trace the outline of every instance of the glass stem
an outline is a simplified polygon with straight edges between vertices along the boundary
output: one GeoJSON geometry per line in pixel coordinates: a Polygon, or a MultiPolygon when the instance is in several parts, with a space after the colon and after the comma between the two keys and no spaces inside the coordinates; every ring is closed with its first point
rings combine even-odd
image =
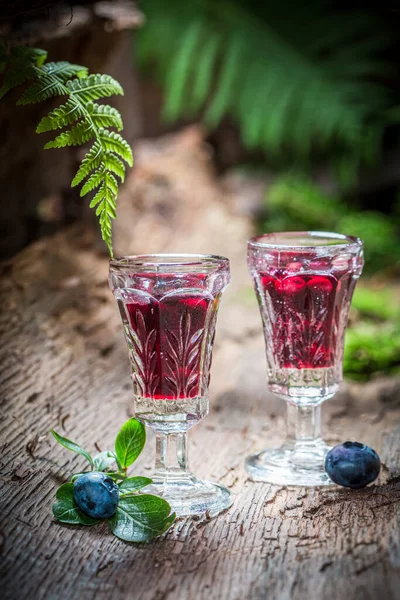
{"type": "Polygon", "coordinates": [[[190,474],[188,458],[188,436],[187,432],[171,433],[156,431],[156,454],[155,475],[154,479],[159,481],[162,480],[166,483],[169,481],[175,481],[189,478],[190,474]]]}
{"type": "Polygon", "coordinates": [[[294,460],[297,464],[307,466],[313,458],[319,462],[326,452],[325,445],[321,437],[321,405],[303,405],[287,403],[287,441],[294,449],[294,460]]]}

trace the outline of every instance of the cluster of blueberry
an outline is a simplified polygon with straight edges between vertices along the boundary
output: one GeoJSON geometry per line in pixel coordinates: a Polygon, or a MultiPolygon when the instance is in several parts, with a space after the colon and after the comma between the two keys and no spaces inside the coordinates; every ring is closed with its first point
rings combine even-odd
{"type": "MultiPolygon", "coordinates": [[[[360,443],[348,441],[336,446],[327,453],[325,464],[325,468],[328,475],[336,484],[355,489],[364,487],[376,479],[380,471],[380,460],[378,454],[370,447],[360,443]]],[[[79,477],[75,482],[73,493],[75,502],[82,511],[89,516],[96,519],[104,519],[112,517],[117,510],[119,499],[119,486],[104,472],[90,472],[79,477]]]]}

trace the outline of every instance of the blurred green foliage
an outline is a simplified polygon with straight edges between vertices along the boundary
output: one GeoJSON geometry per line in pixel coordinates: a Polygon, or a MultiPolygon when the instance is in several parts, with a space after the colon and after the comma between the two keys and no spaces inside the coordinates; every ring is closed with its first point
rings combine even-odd
{"type": "Polygon", "coordinates": [[[330,230],[345,234],[358,236],[365,241],[365,263],[364,272],[370,274],[388,268],[394,269],[400,267],[400,221],[395,213],[388,215],[375,211],[357,211],[343,202],[340,198],[326,193],[308,177],[302,173],[292,173],[278,177],[266,192],[265,197],[266,217],[260,221],[260,230],[265,232],[298,230],[330,230]]]}
{"type": "Polygon", "coordinates": [[[360,287],[355,290],[352,306],[352,321],[346,332],[344,358],[343,365],[344,371],[349,377],[362,380],[376,372],[383,372],[391,374],[400,373],[400,289],[392,289],[388,288],[376,290],[360,287]]]}
{"type": "Polygon", "coordinates": [[[367,9],[346,11],[335,10],[330,3],[317,0],[296,3],[289,0],[271,0],[265,3],[254,0],[192,0],[185,2],[178,0],[142,0],[141,6],[147,18],[146,24],[138,34],[138,62],[148,74],[154,66],[154,72],[163,85],[165,93],[164,117],[170,121],[201,116],[206,125],[213,128],[229,115],[238,124],[243,142],[248,149],[262,149],[270,159],[288,158],[306,161],[314,150],[335,162],[335,156],[344,179],[354,178],[355,169],[361,161],[367,161],[379,151],[382,134],[387,122],[394,120],[396,115],[388,112],[394,107],[389,84],[394,67],[382,52],[391,42],[380,21],[368,14],[367,9]]]}

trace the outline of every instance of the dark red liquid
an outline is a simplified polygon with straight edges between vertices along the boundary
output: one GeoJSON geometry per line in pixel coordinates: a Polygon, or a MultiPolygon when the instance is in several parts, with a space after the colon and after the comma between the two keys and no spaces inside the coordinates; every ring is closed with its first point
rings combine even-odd
{"type": "Polygon", "coordinates": [[[186,276],[176,283],[177,290],[171,289],[171,281],[177,279],[176,275],[163,275],[161,281],[159,276],[144,275],[140,281],[145,290],[129,291],[129,298],[123,303],[129,321],[130,341],[133,346],[131,359],[134,364],[136,394],[157,399],[166,399],[191,398],[201,394],[202,390],[200,362],[204,337],[209,330],[208,321],[214,299],[205,289],[205,275],[186,276]]]}
{"type": "Polygon", "coordinates": [[[333,366],[337,357],[337,350],[342,338],[355,281],[349,273],[339,278],[332,274],[290,274],[285,270],[276,270],[273,276],[265,273],[258,273],[263,296],[261,300],[265,307],[266,314],[265,318],[268,322],[265,326],[272,336],[272,351],[280,368],[294,368],[298,369],[311,368],[324,368],[333,366]]]}

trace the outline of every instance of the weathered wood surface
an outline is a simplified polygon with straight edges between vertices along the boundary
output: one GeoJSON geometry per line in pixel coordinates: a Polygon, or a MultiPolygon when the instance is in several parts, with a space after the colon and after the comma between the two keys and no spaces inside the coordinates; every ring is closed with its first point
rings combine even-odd
{"type": "MultiPolygon", "coordinates": [[[[190,433],[191,463],[196,474],[226,483],[236,495],[233,508],[211,522],[178,521],[164,538],[142,546],[128,545],[111,536],[106,527],[80,528],[61,526],[52,519],[51,508],[57,485],[82,465],[82,459],[57,445],[47,434],[52,426],[94,452],[96,442],[103,449],[109,448],[121,423],[132,413],[132,397],[128,361],[117,310],[107,286],[107,259],[93,249],[91,234],[77,227],[32,245],[4,267],[1,280],[0,347],[1,381],[1,477],[1,596],[6,599],[86,600],[93,599],[187,600],[298,599],[394,600],[400,597],[400,397],[398,381],[377,381],[367,386],[350,386],[324,407],[326,439],[332,443],[349,438],[371,443],[380,453],[385,465],[378,484],[361,491],[288,489],[248,481],[242,461],[249,452],[280,440],[283,432],[283,405],[265,394],[265,359],[258,312],[246,272],[245,240],[252,228],[246,218],[237,213],[238,199],[224,193],[211,172],[199,133],[192,129],[175,139],[162,141],[158,145],[142,143],[136,151],[137,167],[121,198],[117,246],[119,251],[203,251],[225,253],[232,259],[233,282],[221,305],[213,364],[211,394],[211,415],[190,433]]],[[[153,458],[152,435],[140,461],[141,472],[150,474],[153,458]]]]}

